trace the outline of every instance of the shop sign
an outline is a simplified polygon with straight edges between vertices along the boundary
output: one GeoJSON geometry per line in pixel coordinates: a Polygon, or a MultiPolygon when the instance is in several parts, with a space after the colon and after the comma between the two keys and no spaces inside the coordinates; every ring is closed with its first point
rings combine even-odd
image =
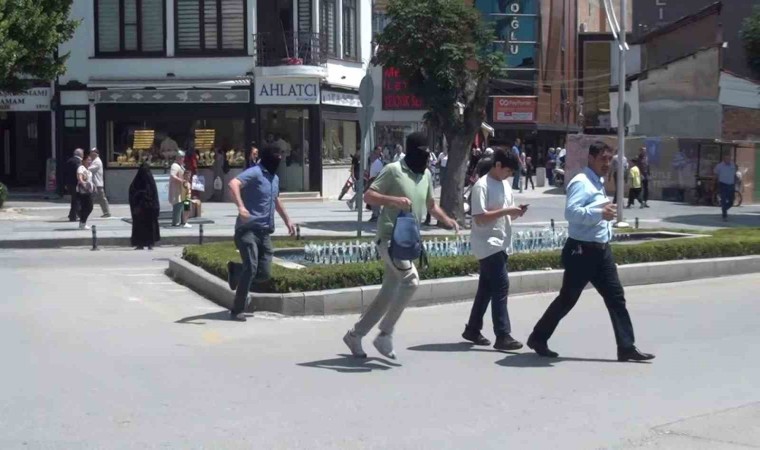
{"type": "Polygon", "coordinates": [[[383,68],[383,110],[424,110],[426,107],[422,99],[411,92],[408,81],[401,76],[398,69],[390,67],[383,68]]]}
{"type": "Polygon", "coordinates": [[[255,103],[261,105],[312,105],[320,103],[320,91],[319,80],[313,79],[297,79],[277,78],[265,79],[257,78],[255,85],[255,103]]]}
{"type": "Polygon", "coordinates": [[[98,92],[96,99],[97,103],[119,103],[152,104],[159,103],[163,104],[168,103],[250,103],[250,94],[248,90],[104,90],[98,92]]]}
{"type": "Polygon", "coordinates": [[[51,105],[52,93],[50,88],[33,88],[21,94],[16,95],[3,93],[0,93],[0,111],[14,112],[51,111],[51,105]]]}
{"type": "Polygon", "coordinates": [[[322,90],[322,104],[347,107],[358,108],[362,107],[362,104],[358,94],[338,92],[336,91],[322,90]]]}
{"type": "Polygon", "coordinates": [[[530,96],[498,96],[493,98],[493,121],[496,123],[531,123],[536,121],[537,98],[530,96]]]}

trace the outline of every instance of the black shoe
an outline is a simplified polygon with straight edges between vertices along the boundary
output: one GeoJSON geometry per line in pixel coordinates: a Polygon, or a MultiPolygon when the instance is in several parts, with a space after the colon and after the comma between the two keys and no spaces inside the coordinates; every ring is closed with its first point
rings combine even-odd
{"type": "Polygon", "coordinates": [[[227,278],[228,284],[231,290],[236,291],[239,283],[239,276],[237,272],[237,263],[230,261],[227,264],[228,274],[227,278]]]}
{"type": "Polygon", "coordinates": [[[378,221],[378,217],[371,217],[368,221],[368,223],[376,223],[378,221]]]}
{"type": "Polygon", "coordinates": [[[631,347],[630,349],[618,349],[618,361],[622,362],[631,361],[646,361],[654,359],[655,355],[642,352],[635,347],[631,347]]]}
{"type": "Polygon", "coordinates": [[[142,246],[138,246],[134,249],[137,250],[144,250],[144,247],[142,246]]]}
{"type": "Polygon", "coordinates": [[[506,351],[511,351],[518,350],[523,348],[523,344],[513,338],[509,334],[505,334],[507,335],[497,337],[493,348],[497,350],[506,351]]]}
{"type": "Polygon", "coordinates": [[[236,313],[231,313],[231,320],[233,321],[242,322],[246,322],[247,320],[244,313],[240,313],[234,314],[236,313]]]}
{"type": "Polygon", "coordinates": [[[527,344],[528,347],[533,350],[539,355],[544,357],[555,358],[559,356],[557,353],[549,349],[547,343],[544,341],[539,341],[531,334],[528,339],[527,344]]]}
{"type": "Polygon", "coordinates": [[[473,343],[473,344],[481,346],[488,346],[492,343],[480,333],[482,332],[466,327],[464,332],[462,334],[462,338],[473,343]]]}

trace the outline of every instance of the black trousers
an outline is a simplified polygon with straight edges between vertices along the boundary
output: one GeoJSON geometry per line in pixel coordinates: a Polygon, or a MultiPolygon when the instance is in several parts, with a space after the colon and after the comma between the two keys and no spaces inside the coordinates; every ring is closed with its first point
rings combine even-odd
{"type": "Polygon", "coordinates": [[[75,221],[79,218],[80,214],[81,206],[79,200],[78,194],[76,190],[76,184],[72,185],[66,185],[66,191],[71,197],[70,211],[69,212],[68,217],[70,221],[75,221]]]}
{"type": "Polygon", "coordinates": [[[80,222],[85,225],[93,209],[93,203],[92,194],[82,193],[78,193],[74,195],[79,198],[77,199],[80,208],[79,212],[80,222]]]}
{"type": "Polygon", "coordinates": [[[649,180],[647,179],[642,179],[642,193],[643,191],[642,199],[644,203],[648,202],[649,196],[649,180]]]}
{"type": "Polygon", "coordinates": [[[642,189],[640,188],[635,188],[631,187],[629,191],[628,205],[629,207],[634,205],[635,201],[638,201],[643,206],[643,202],[641,198],[641,193],[642,189]]]}
{"type": "Polygon", "coordinates": [[[551,337],[559,323],[574,307],[586,286],[591,283],[603,298],[611,320],[618,348],[625,349],[633,347],[635,341],[633,328],[626,304],[623,287],[620,282],[611,249],[609,245],[583,243],[569,238],[562,252],[562,262],[565,268],[562,287],[558,297],[554,300],[534,328],[533,337],[541,342],[546,342],[551,337]]]}

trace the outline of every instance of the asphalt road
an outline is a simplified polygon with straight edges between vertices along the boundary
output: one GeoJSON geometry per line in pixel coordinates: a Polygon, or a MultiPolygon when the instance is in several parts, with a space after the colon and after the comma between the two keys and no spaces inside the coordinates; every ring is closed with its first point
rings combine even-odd
{"type": "MultiPolygon", "coordinates": [[[[164,276],[165,258],[179,251],[173,248],[146,252],[123,250],[90,251],[73,249],[50,251],[0,251],[0,347],[4,360],[0,375],[0,449],[158,448],[281,449],[439,449],[490,448],[547,449],[636,448],[731,449],[760,448],[760,365],[757,361],[760,275],[628,289],[628,299],[641,349],[658,354],[652,364],[616,363],[613,333],[600,298],[589,291],[559,329],[551,343],[563,358],[544,360],[528,352],[509,354],[465,346],[459,337],[470,307],[459,304],[407,310],[399,325],[396,340],[399,361],[382,360],[367,341],[368,360],[348,358],[340,337],[357,317],[285,318],[265,314],[243,324],[226,321],[226,312],[164,276]]],[[[510,309],[515,336],[523,340],[551,298],[550,294],[512,298],[510,309]]]]}

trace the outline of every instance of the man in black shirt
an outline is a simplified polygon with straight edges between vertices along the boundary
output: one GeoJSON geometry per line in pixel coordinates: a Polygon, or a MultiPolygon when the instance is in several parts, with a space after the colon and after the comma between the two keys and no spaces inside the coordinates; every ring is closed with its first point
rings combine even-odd
{"type": "Polygon", "coordinates": [[[78,221],[80,210],[79,200],[76,194],[76,188],[78,183],[77,176],[77,169],[81,166],[84,155],[84,151],[78,148],[74,152],[73,156],[65,162],[63,173],[63,182],[66,188],[66,192],[71,196],[71,201],[70,210],[68,216],[70,222],[74,222],[78,221]]]}

